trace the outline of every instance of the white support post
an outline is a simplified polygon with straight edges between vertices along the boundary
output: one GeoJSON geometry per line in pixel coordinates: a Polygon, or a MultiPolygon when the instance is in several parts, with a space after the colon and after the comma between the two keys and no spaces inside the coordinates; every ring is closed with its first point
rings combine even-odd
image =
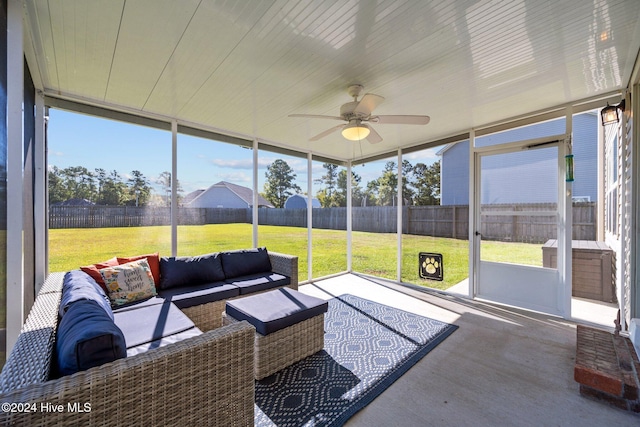
{"type": "Polygon", "coordinates": [[[34,171],[34,227],[35,277],[35,294],[37,295],[48,274],[47,243],[48,239],[47,233],[48,229],[47,176],[47,165],[45,139],[46,137],[46,123],[44,97],[42,91],[37,91],[35,102],[36,109],[35,114],[35,124],[34,159],[35,164],[34,171]]]}
{"type": "MultiPolygon", "coordinates": [[[[621,270],[619,276],[623,281],[617,288],[621,289],[628,283],[626,279],[629,273],[628,265],[626,261],[629,241],[628,242],[626,230],[628,218],[627,214],[631,214],[628,204],[627,195],[631,193],[631,177],[628,176],[627,159],[628,145],[626,128],[627,126],[626,113],[622,111],[620,126],[620,150],[618,150],[620,160],[615,162],[618,164],[618,171],[614,172],[619,174],[619,183],[620,189],[618,196],[620,199],[620,209],[619,213],[620,223],[619,233],[620,237],[620,252],[622,259],[619,264],[621,270]]],[[[624,291],[617,294],[620,312],[620,325],[623,330],[627,330],[626,314],[626,296],[624,291]]],[[[630,101],[625,98],[625,102],[630,101]]]]}
{"type": "Polygon", "coordinates": [[[596,241],[605,241],[605,203],[606,198],[605,189],[605,180],[606,178],[604,174],[605,166],[605,128],[599,118],[596,120],[597,126],[597,193],[596,216],[596,241]]]}
{"type": "MultiPolygon", "coordinates": [[[[624,301],[619,303],[629,307],[629,313],[621,312],[621,320],[623,324],[626,319],[640,318],[640,287],[638,271],[637,267],[640,255],[640,250],[638,250],[640,226],[639,222],[640,218],[637,207],[639,198],[638,194],[640,174],[638,170],[639,166],[638,152],[637,148],[640,141],[640,120],[636,119],[632,121],[632,140],[627,142],[629,145],[629,156],[631,160],[629,183],[629,190],[630,198],[627,202],[629,205],[630,227],[628,247],[629,253],[629,263],[622,280],[629,285],[629,295],[630,301],[624,301]]],[[[630,115],[635,114],[637,115],[640,110],[640,84],[635,84],[632,86],[631,107],[630,115]]]]}
{"type": "Polygon", "coordinates": [[[402,217],[403,210],[402,183],[402,150],[398,148],[398,152],[397,195],[397,282],[402,283],[402,224],[403,226],[402,217]]]}
{"type": "Polygon", "coordinates": [[[638,250],[640,227],[638,211],[638,189],[640,185],[639,161],[637,148],[640,141],[640,121],[632,117],[640,111],[640,84],[632,84],[631,93],[625,92],[625,98],[626,110],[622,114],[621,126],[622,160],[618,163],[622,177],[622,187],[621,192],[624,197],[621,201],[622,211],[622,216],[620,232],[621,248],[620,261],[621,271],[619,275],[621,279],[618,304],[620,309],[620,318],[622,330],[628,330],[635,324],[633,338],[636,349],[640,348],[639,332],[635,330],[640,324],[640,283],[638,283],[638,263],[640,259],[640,251],[638,250]],[[631,120],[631,139],[628,138],[629,117],[631,120]]]}
{"type": "Polygon", "coordinates": [[[469,219],[469,226],[468,233],[469,246],[468,269],[469,273],[467,295],[470,298],[474,298],[477,292],[478,275],[478,271],[480,263],[479,253],[480,247],[479,239],[480,237],[476,235],[476,231],[479,231],[480,223],[479,209],[480,201],[477,200],[479,192],[477,190],[479,189],[478,176],[476,171],[475,138],[475,129],[471,129],[469,133],[469,195],[468,199],[469,219]]]}
{"type": "Polygon", "coordinates": [[[558,187],[559,191],[558,198],[559,217],[558,226],[557,264],[558,270],[559,286],[558,293],[560,304],[559,310],[565,318],[571,318],[572,274],[572,183],[566,181],[566,163],[565,156],[571,153],[572,135],[572,108],[567,106],[565,118],[566,122],[565,141],[560,143],[558,147],[558,187]]]}
{"type": "Polygon", "coordinates": [[[253,156],[253,195],[252,218],[252,239],[253,247],[258,248],[258,225],[259,220],[258,213],[258,146],[258,140],[254,138],[252,150],[253,156]]]}
{"type": "Polygon", "coordinates": [[[346,213],[347,243],[347,272],[352,273],[352,202],[352,162],[348,160],[347,167],[347,209],[346,213]]]}
{"type": "Polygon", "coordinates": [[[312,154],[310,151],[307,155],[307,177],[308,175],[307,184],[307,231],[308,235],[307,250],[307,257],[308,273],[307,278],[310,282],[313,277],[313,254],[312,245],[313,213],[312,202],[313,198],[312,194],[313,186],[312,164],[313,160],[312,154]]]}
{"type": "Polygon", "coordinates": [[[24,251],[23,230],[23,175],[24,149],[23,132],[24,70],[22,1],[10,0],[7,5],[7,220],[6,247],[11,249],[6,251],[6,356],[8,357],[16,342],[25,318],[24,307],[24,294],[23,255],[24,251]]]}
{"type": "Polygon", "coordinates": [[[177,236],[178,214],[178,210],[177,183],[178,179],[177,174],[177,121],[173,120],[171,123],[172,141],[172,161],[171,184],[171,252],[173,257],[177,256],[177,236]]]}

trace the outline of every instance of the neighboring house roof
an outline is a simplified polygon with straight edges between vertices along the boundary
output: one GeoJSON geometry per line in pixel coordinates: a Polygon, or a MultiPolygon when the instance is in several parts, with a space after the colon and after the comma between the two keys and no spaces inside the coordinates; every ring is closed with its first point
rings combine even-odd
{"type": "MultiPolygon", "coordinates": [[[[284,207],[286,209],[305,209],[307,206],[307,197],[303,195],[297,194],[289,196],[285,202],[284,207]]],[[[320,201],[316,198],[312,198],[312,208],[321,208],[320,201]]]]}
{"type": "MultiPolygon", "coordinates": [[[[441,156],[452,147],[462,141],[456,141],[458,142],[450,143],[445,145],[439,150],[435,153],[437,156],[441,156]]],[[[465,139],[464,141],[466,141],[465,139]]]]}
{"type": "MultiPolygon", "coordinates": [[[[184,204],[190,204],[200,198],[205,196],[207,192],[209,192],[216,188],[224,187],[233,193],[249,206],[253,206],[253,189],[224,181],[217,182],[205,190],[197,190],[187,195],[187,197],[197,192],[200,193],[184,204]]],[[[258,193],[258,207],[266,207],[273,208],[274,206],[258,193]]]]}
{"type": "Polygon", "coordinates": [[[182,202],[183,204],[187,204],[189,203],[205,191],[204,189],[199,189],[194,191],[193,191],[184,196],[183,200],[182,198],[182,202]]]}

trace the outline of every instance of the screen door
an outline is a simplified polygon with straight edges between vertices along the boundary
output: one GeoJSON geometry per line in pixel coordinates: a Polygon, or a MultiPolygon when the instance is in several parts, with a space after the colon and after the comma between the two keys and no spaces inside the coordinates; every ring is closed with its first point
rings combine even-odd
{"type": "Polygon", "coordinates": [[[557,315],[562,315],[561,294],[557,269],[543,265],[543,246],[557,237],[559,216],[558,146],[556,141],[532,146],[509,144],[508,148],[499,148],[477,152],[475,156],[476,166],[475,233],[477,256],[476,297],[496,302],[557,315]]]}

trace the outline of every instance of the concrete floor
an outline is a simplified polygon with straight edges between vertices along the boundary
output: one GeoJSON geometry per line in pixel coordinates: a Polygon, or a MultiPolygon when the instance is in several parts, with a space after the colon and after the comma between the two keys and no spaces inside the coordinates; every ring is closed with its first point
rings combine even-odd
{"type": "Polygon", "coordinates": [[[433,350],[370,404],[349,420],[346,425],[350,427],[392,426],[396,427],[413,426],[640,426],[640,415],[626,412],[580,396],[578,384],[573,380],[576,332],[574,322],[543,315],[432,292],[423,292],[383,281],[348,274],[300,286],[300,291],[326,299],[348,293],[429,317],[458,325],[459,329],[433,350]]]}
{"type": "MultiPolygon", "coordinates": [[[[572,297],[571,308],[571,320],[580,323],[613,331],[615,327],[614,321],[617,316],[618,308],[617,304],[582,298],[572,297]]],[[[468,278],[447,289],[447,293],[466,298],[468,294],[468,278]]]]}

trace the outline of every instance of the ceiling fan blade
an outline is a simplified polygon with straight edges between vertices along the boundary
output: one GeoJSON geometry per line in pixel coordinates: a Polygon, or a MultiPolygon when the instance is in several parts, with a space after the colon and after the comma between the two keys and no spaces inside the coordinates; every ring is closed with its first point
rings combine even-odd
{"type": "Polygon", "coordinates": [[[312,118],[328,119],[343,120],[345,120],[341,117],[337,116],[335,116],[317,115],[307,114],[290,114],[288,117],[312,118]]]}
{"type": "Polygon", "coordinates": [[[309,141],[316,141],[327,136],[332,133],[344,127],[345,126],[341,124],[341,125],[336,126],[329,129],[309,139],[309,141]]]}
{"type": "Polygon", "coordinates": [[[378,143],[382,141],[382,137],[370,126],[369,125],[370,132],[368,136],[366,138],[369,143],[374,144],[378,143]]]}
{"type": "Polygon", "coordinates": [[[383,102],[385,98],[381,96],[373,94],[367,93],[362,98],[359,103],[354,110],[354,113],[359,113],[363,114],[370,115],[373,110],[381,103],[383,102]]]}
{"type": "Polygon", "coordinates": [[[377,116],[371,117],[369,121],[373,123],[386,124],[402,124],[425,125],[430,122],[430,117],[422,115],[381,115],[377,116]]]}

